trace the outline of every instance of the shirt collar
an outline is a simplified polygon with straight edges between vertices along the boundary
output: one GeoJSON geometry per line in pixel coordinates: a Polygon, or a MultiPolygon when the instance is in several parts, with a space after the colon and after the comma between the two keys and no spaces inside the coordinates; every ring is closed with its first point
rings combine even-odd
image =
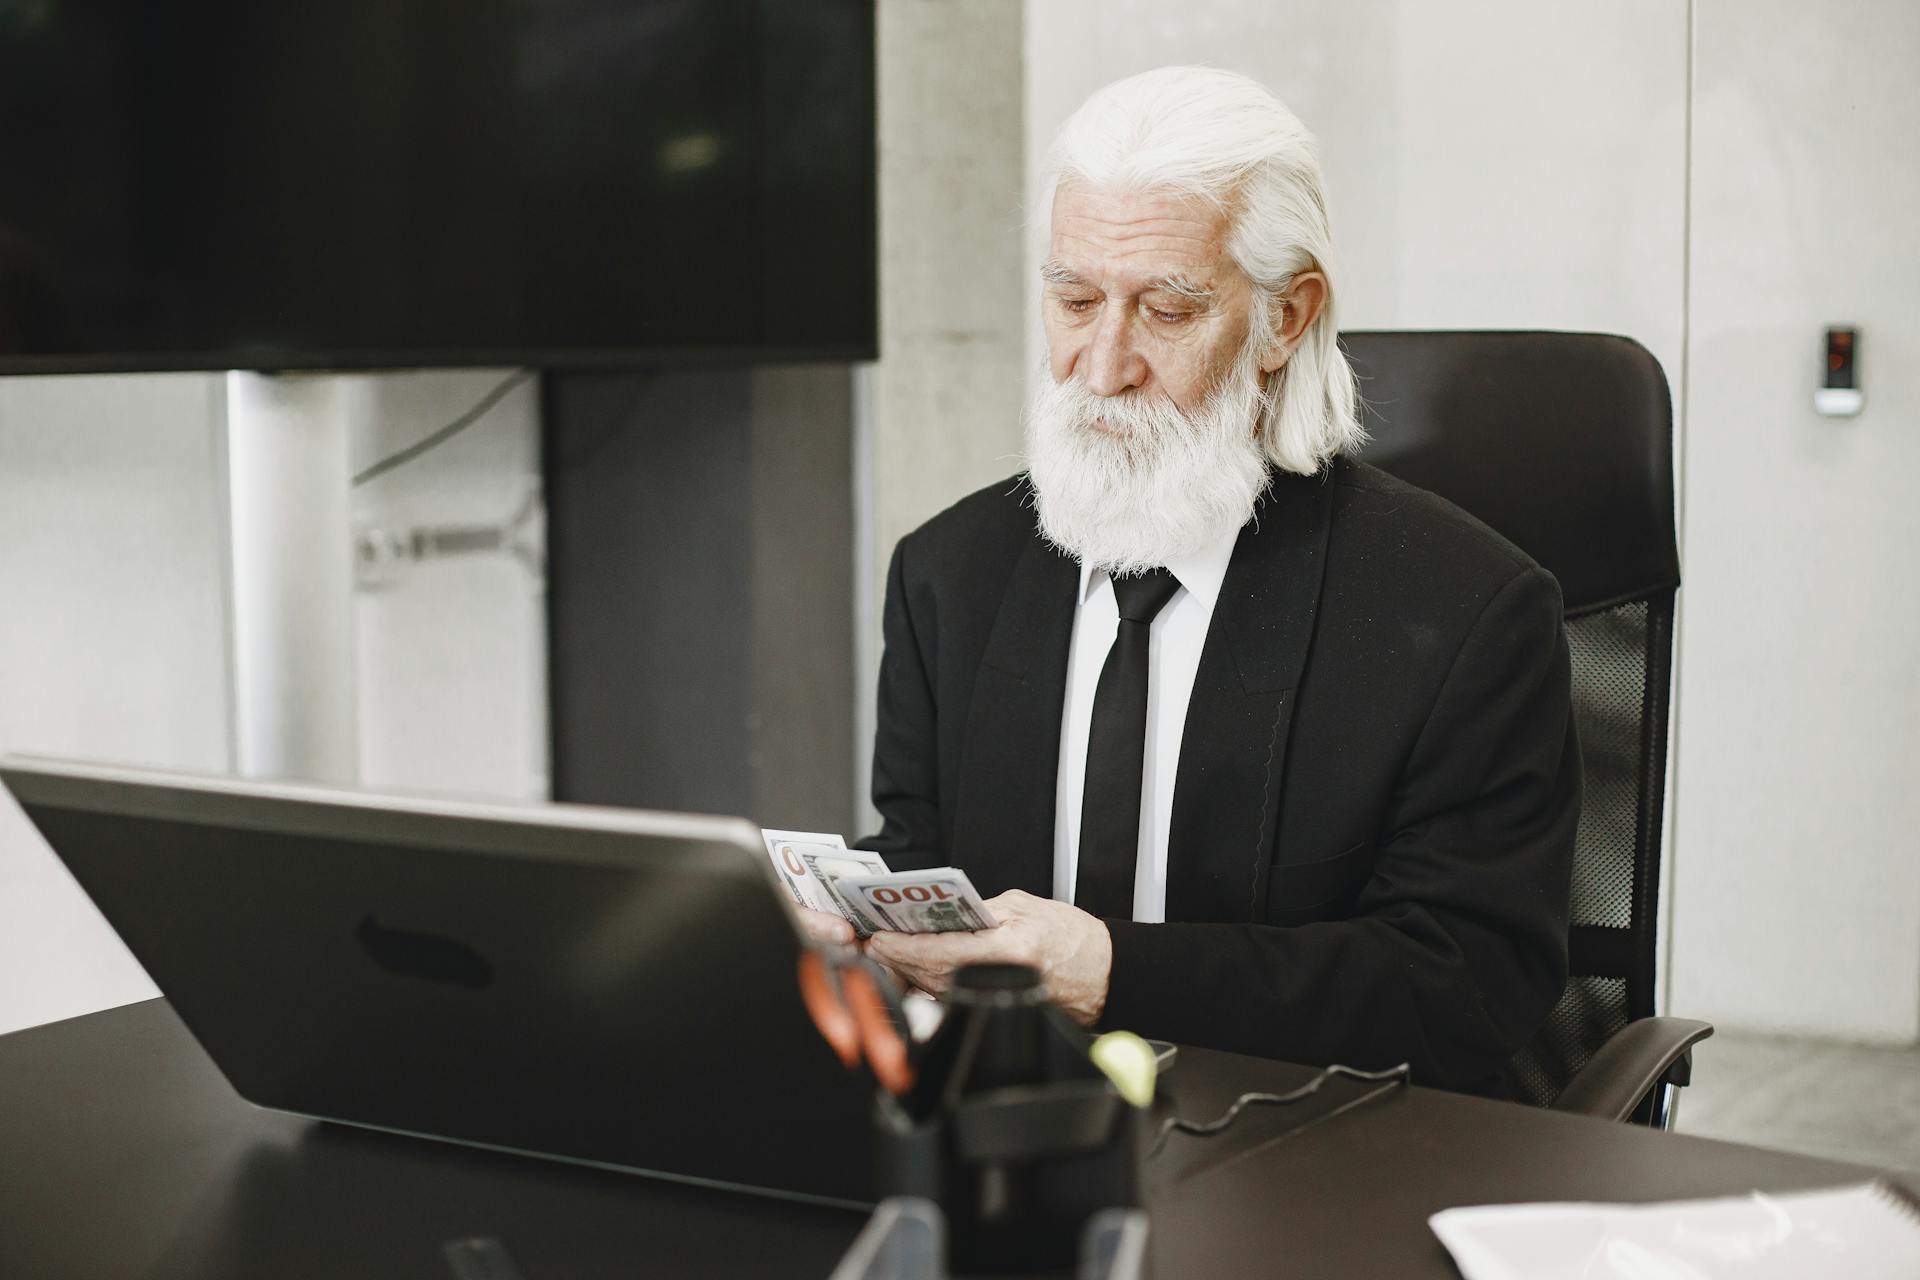
{"type": "MultiPolygon", "coordinates": [[[[1200,601],[1209,614],[1215,606],[1239,533],[1236,528],[1189,554],[1169,558],[1165,565],[1186,591],[1200,601]]],[[[1081,562],[1078,601],[1083,604],[1110,577],[1105,570],[1094,570],[1081,562]]]]}

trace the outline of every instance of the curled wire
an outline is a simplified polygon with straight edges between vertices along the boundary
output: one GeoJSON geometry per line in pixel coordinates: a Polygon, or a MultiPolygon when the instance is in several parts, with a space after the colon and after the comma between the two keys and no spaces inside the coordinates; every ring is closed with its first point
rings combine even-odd
{"type": "Polygon", "coordinates": [[[1384,1093],[1394,1085],[1411,1084],[1411,1065],[1404,1063],[1379,1071],[1366,1071],[1339,1064],[1329,1065],[1301,1087],[1286,1093],[1247,1092],[1241,1095],[1216,1119],[1200,1123],[1171,1116],[1164,1122],[1148,1152],[1149,1157],[1158,1154],[1171,1134],[1177,1131],[1195,1137],[1213,1136],[1228,1129],[1249,1105],[1288,1104],[1303,1100],[1317,1093],[1329,1079],[1337,1077],[1367,1082],[1388,1082],[1388,1089],[1373,1090],[1338,1109],[1334,1114],[1384,1093]]]}

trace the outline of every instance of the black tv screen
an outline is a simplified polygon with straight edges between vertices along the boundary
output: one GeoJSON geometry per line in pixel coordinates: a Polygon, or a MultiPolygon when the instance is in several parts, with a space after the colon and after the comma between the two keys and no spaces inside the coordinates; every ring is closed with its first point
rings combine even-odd
{"type": "Polygon", "coordinates": [[[165,369],[306,369],[517,364],[592,369],[696,360],[859,359],[876,354],[873,0],[19,0],[0,4],[0,373],[165,369]]]}

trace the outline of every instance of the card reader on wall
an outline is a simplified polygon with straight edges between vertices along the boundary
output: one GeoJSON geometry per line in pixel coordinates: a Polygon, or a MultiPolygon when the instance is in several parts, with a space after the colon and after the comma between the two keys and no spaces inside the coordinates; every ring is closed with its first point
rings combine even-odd
{"type": "Polygon", "coordinates": [[[1816,390],[1814,400],[1816,409],[1822,416],[1849,417],[1861,413],[1865,399],[1857,381],[1857,329],[1850,327],[1836,327],[1826,330],[1826,363],[1823,387],[1816,390]]]}

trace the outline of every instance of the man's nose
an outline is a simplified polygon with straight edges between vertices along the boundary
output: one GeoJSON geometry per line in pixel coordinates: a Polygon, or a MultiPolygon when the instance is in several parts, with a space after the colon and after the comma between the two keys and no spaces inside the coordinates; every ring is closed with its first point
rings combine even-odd
{"type": "Polygon", "coordinates": [[[1132,311],[1130,307],[1111,305],[1104,309],[1090,341],[1084,378],[1086,386],[1096,395],[1111,396],[1139,387],[1145,382],[1148,371],[1146,362],[1136,346],[1132,311]]]}

